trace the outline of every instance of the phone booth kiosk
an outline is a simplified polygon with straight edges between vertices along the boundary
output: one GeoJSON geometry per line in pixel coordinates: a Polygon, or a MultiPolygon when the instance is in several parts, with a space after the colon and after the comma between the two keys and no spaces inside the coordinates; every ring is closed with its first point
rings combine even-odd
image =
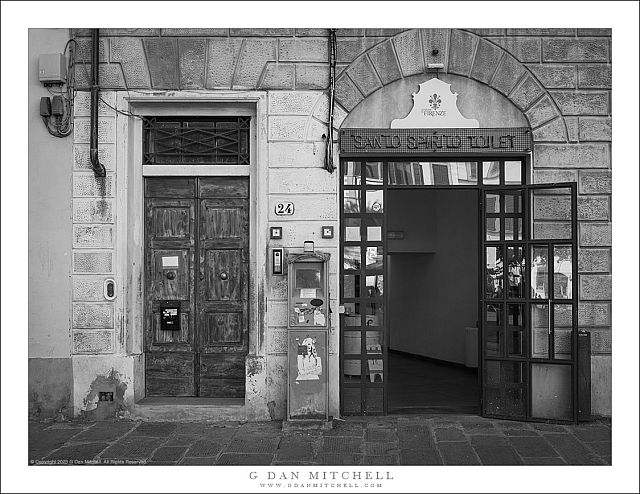
{"type": "Polygon", "coordinates": [[[331,424],[328,419],[328,335],[330,327],[329,306],[329,280],[328,265],[330,254],[317,252],[292,255],[287,259],[288,269],[288,387],[286,427],[315,424],[324,428],[330,428],[331,424]]]}

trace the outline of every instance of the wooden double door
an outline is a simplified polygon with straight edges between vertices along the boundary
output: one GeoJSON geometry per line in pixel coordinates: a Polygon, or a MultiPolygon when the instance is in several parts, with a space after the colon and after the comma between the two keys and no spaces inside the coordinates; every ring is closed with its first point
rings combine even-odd
{"type": "Polygon", "coordinates": [[[145,362],[146,396],[193,396],[223,398],[239,398],[245,396],[245,358],[248,351],[249,219],[248,209],[249,181],[244,177],[154,177],[145,179],[145,362]]]}

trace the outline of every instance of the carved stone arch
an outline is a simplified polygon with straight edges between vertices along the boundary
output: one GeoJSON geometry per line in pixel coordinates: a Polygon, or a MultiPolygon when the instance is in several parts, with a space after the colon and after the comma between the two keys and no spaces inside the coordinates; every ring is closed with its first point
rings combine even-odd
{"type": "Polygon", "coordinates": [[[348,114],[365,99],[380,89],[396,81],[419,74],[435,76],[436,71],[427,69],[427,64],[438,63],[445,65],[438,73],[469,78],[487,86],[505,97],[518,108],[532,130],[534,142],[568,142],[567,126],[558,106],[549,92],[532,72],[501,46],[468,31],[457,29],[412,29],[398,34],[371,47],[360,55],[341,72],[336,81],[336,102],[348,114]]]}

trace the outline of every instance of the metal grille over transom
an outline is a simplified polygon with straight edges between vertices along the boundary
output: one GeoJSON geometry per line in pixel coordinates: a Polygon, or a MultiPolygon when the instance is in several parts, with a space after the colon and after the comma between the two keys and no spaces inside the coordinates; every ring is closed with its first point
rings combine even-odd
{"type": "Polygon", "coordinates": [[[249,117],[217,118],[198,119],[193,117],[186,119],[179,119],[173,118],[154,118],[146,120],[144,125],[145,135],[143,165],[249,165],[249,117]]]}

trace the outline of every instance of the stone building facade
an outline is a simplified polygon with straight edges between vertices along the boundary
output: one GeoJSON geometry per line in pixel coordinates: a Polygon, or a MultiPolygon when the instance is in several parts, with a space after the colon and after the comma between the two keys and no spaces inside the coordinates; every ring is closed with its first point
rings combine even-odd
{"type": "MultiPolygon", "coordinates": [[[[338,29],[336,35],[335,174],[323,169],[329,118],[329,46],[327,29],[211,29],[100,29],[99,159],[108,172],[104,179],[95,178],[89,161],[91,44],[90,30],[31,30],[30,63],[49,45],[60,51],[69,37],[77,41],[75,60],[76,96],[73,134],[46,155],[35,151],[30,159],[30,174],[39,177],[30,184],[34,205],[30,212],[30,324],[29,328],[30,410],[35,416],[61,412],[73,416],[96,408],[100,390],[114,391],[121,408],[135,417],[175,418],[189,416],[259,420],[284,417],[287,397],[286,278],[270,275],[269,249],[282,246],[289,253],[301,252],[304,240],[314,240],[316,249],[331,254],[330,281],[332,324],[329,340],[329,413],[340,416],[339,306],[340,280],[340,156],[336,138],[340,128],[356,127],[394,98],[391,92],[408,89],[435,75],[429,64],[442,64],[437,76],[468,88],[468,94],[487,94],[497,109],[509,106],[532,132],[530,183],[577,182],[579,326],[591,333],[591,402],[594,415],[611,415],[611,30],[600,29],[338,29]],[[252,117],[252,163],[246,171],[251,185],[249,328],[249,344],[246,362],[246,397],[243,405],[172,409],[135,405],[144,396],[142,184],[142,122],[128,115],[205,115],[232,114],[246,110],[252,117]],[[281,200],[295,203],[294,216],[276,217],[274,207],[281,200]],[[105,300],[103,288],[105,279],[115,279],[116,299],[105,300]],[[269,226],[283,226],[282,239],[268,239],[269,226]],[[322,238],[321,226],[334,226],[334,239],[322,238]]],[[[30,149],[47,146],[48,134],[38,134],[39,119],[31,121],[30,149]]],[[[31,67],[30,92],[43,92],[31,67]]],[[[492,110],[478,104],[479,121],[492,110]]]]}

